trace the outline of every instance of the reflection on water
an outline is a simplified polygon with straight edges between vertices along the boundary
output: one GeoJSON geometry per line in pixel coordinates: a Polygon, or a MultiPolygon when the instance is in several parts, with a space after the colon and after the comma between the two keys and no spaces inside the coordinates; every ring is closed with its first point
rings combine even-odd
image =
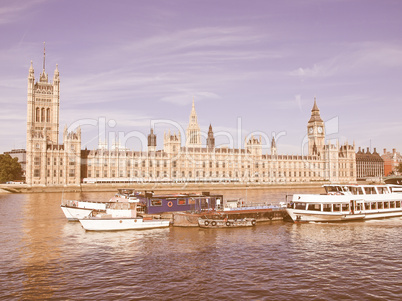
{"type": "MultiPolygon", "coordinates": [[[[87,300],[122,299],[140,300],[171,299],[198,300],[202,299],[290,300],[314,299],[319,300],[361,299],[370,300],[399,300],[402,295],[400,272],[402,268],[400,230],[402,226],[402,218],[397,218],[362,222],[294,224],[279,221],[260,224],[253,228],[223,229],[174,228],[117,232],[85,232],[79,223],[67,222],[59,206],[62,194],[0,195],[0,240],[2,244],[0,251],[0,299],[64,299],[87,300]]],[[[259,202],[266,199],[273,203],[283,200],[283,192],[271,194],[266,190],[247,191],[248,200],[259,202]]],[[[107,199],[114,193],[72,193],[63,195],[65,199],[107,199]]],[[[246,191],[222,191],[228,199],[242,194],[246,191]]]]}

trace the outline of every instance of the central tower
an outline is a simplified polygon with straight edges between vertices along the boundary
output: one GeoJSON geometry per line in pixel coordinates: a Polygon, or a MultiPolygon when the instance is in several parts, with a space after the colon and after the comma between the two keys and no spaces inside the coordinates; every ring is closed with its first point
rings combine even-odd
{"type": "Polygon", "coordinates": [[[197,115],[195,109],[194,98],[193,98],[191,114],[190,113],[189,124],[186,133],[186,146],[189,147],[200,147],[201,145],[200,128],[198,124],[197,115]]]}

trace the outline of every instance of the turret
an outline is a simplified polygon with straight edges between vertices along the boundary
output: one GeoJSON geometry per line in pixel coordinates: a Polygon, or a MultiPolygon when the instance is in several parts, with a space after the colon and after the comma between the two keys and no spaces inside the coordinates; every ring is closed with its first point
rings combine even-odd
{"type": "Polygon", "coordinates": [[[169,132],[164,134],[164,150],[166,153],[175,154],[179,152],[180,152],[181,144],[181,136],[179,131],[179,134],[171,134],[170,129],[169,132]]]}
{"type": "Polygon", "coordinates": [[[257,139],[256,137],[255,139],[253,135],[248,139],[248,141],[246,137],[246,151],[250,152],[252,156],[261,156],[262,154],[262,145],[261,136],[257,139]]]}
{"type": "Polygon", "coordinates": [[[148,136],[148,151],[155,152],[156,150],[156,146],[157,144],[156,139],[156,135],[154,133],[152,128],[151,127],[150,134],[148,136]]]}
{"type": "Polygon", "coordinates": [[[212,125],[210,124],[208,133],[207,142],[207,146],[208,150],[212,151],[215,147],[215,140],[212,128],[212,125]]]}
{"type": "Polygon", "coordinates": [[[277,155],[277,151],[275,137],[272,137],[271,146],[271,154],[272,156],[276,156],[277,155]]]}

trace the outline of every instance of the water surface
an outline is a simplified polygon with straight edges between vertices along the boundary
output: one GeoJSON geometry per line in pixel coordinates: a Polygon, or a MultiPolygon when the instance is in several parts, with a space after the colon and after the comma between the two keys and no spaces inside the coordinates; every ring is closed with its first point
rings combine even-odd
{"type": "MultiPolygon", "coordinates": [[[[277,221],[260,224],[253,228],[224,229],[172,228],[137,231],[111,232],[84,232],[79,223],[67,222],[59,206],[62,195],[57,193],[0,195],[0,298],[4,300],[14,299],[21,300],[65,299],[76,300],[202,300],[398,300],[402,298],[402,241],[400,234],[402,227],[402,218],[328,224],[324,223],[296,224],[277,221]]],[[[255,202],[270,199],[276,201],[282,200],[283,195],[270,196],[269,191],[247,192],[248,199],[255,202]]],[[[63,194],[63,198],[107,199],[112,193],[63,194]]],[[[226,192],[225,196],[230,198],[246,192],[226,192]]]]}

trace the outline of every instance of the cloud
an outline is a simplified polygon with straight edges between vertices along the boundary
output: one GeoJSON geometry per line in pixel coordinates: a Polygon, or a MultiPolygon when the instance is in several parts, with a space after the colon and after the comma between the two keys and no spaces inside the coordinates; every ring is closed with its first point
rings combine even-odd
{"type": "Polygon", "coordinates": [[[0,25],[5,24],[13,23],[19,21],[25,17],[21,14],[24,12],[30,12],[32,7],[35,7],[42,3],[48,0],[12,0],[10,1],[3,1],[2,6],[0,9],[0,25]]]}
{"type": "Polygon", "coordinates": [[[372,74],[378,74],[379,71],[383,69],[398,68],[402,66],[402,45],[397,43],[371,42],[363,42],[359,43],[352,43],[341,45],[342,51],[334,54],[330,57],[324,60],[315,63],[310,67],[300,67],[293,70],[288,73],[292,76],[296,76],[303,79],[306,78],[322,78],[336,76],[347,75],[352,73],[364,76],[372,74]]]}
{"type": "Polygon", "coordinates": [[[315,63],[312,67],[303,67],[305,68],[300,67],[290,72],[290,75],[295,76],[302,78],[320,78],[329,77],[333,75],[337,72],[338,68],[336,59],[330,59],[319,63],[315,63]]]}
{"type": "Polygon", "coordinates": [[[200,101],[207,100],[211,99],[216,100],[220,98],[220,96],[215,93],[211,92],[201,91],[193,91],[187,90],[189,91],[183,91],[182,93],[168,96],[167,97],[163,97],[159,100],[170,103],[182,106],[187,105],[191,103],[193,98],[198,102],[200,101]]]}

